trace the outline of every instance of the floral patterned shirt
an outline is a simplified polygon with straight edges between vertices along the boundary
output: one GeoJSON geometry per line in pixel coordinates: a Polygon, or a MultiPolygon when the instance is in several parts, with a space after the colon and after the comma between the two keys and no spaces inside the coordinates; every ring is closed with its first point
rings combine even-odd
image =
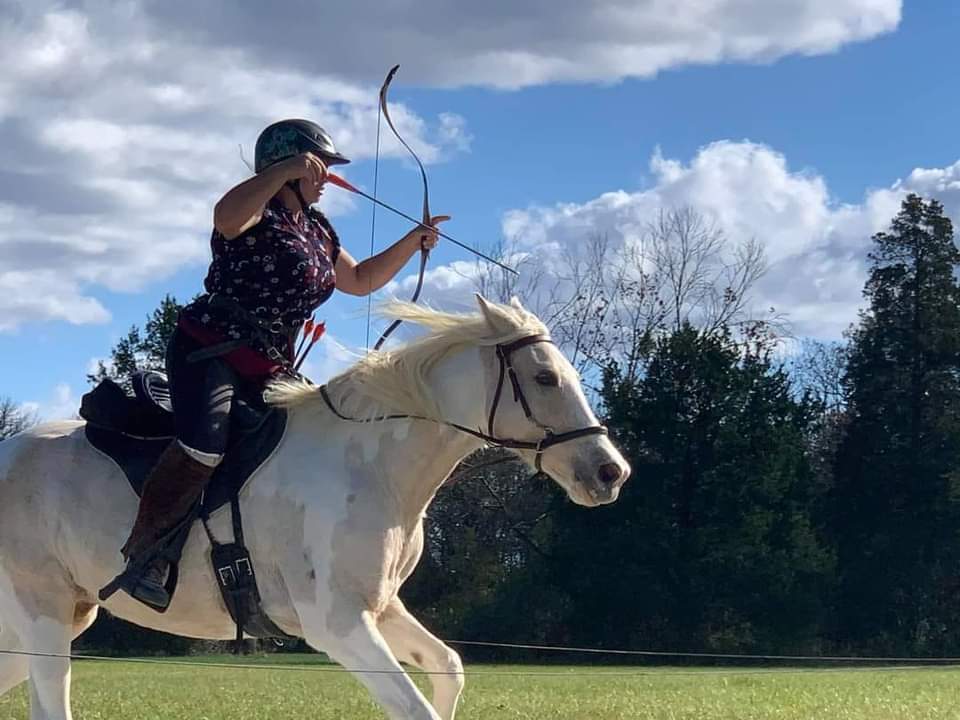
{"type": "MultiPolygon", "coordinates": [[[[236,301],[243,310],[268,323],[278,321],[288,328],[299,327],[333,292],[336,280],[335,265],[340,249],[339,238],[326,217],[318,211],[312,209],[297,216],[274,198],[264,209],[261,221],[236,238],[228,239],[216,230],[212,232],[211,245],[213,259],[204,283],[207,292],[181,311],[180,324],[188,333],[204,344],[250,337],[246,327],[223,309],[208,304],[210,295],[216,294],[236,301]]],[[[292,359],[292,333],[288,337],[274,336],[276,346],[288,359],[292,359]]],[[[259,341],[253,340],[250,347],[261,356],[267,350],[259,341]]],[[[235,360],[237,356],[232,352],[226,359],[235,360]]]]}

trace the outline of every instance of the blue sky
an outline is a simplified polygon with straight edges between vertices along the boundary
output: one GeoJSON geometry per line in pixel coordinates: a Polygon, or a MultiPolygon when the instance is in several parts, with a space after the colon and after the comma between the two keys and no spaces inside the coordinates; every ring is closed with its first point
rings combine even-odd
{"type": "MultiPolygon", "coordinates": [[[[796,334],[833,339],[856,317],[870,234],[884,227],[907,190],[940,197],[955,220],[960,216],[960,110],[951,51],[960,28],[960,5],[946,0],[906,3],[895,0],[712,0],[694,3],[560,2],[546,15],[501,4],[399,3],[375,14],[360,1],[319,14],[337,33],[309,33],[254,4],[124,3],[25,3],[0,0],[0,95],[0,131],[5,150],[0,172],[0,395],[35,405],[44,416],[70,415],[86,390],[86,369],[168,292],[184,300],[202,288],[213,202],[245,173],[236,144],[251,153],[258,129],[279,116],[309,116],[329,129],[344,152],[358,159],[345,173],[354,183],[372,189],[377,87],[391,63],[402,63],[390,95],[397,121],[427,161],[433,211],[455,216],[446,228],[453,237],[483,247],[507,236],[535,254],[578,244],[588,229],[626,241],[658,208],[692,204],[734,238],[754,237],[765,247],[770,270],[756,288],[757,303],[787,315],[796,334]]],[[[331,333],[311,363],[315,380],[338,368],[364,343],[366,300],[339,296],[319,310],[331,333]]],[[[420,204],[419,174],[384,130],[379,196],[416,215],[420,204]]],[[[355,258],[369,253],[371,207],[330,187],[322,202],[355,258]]],[[[435,303],[466,308],[471,301],[471,279],[451,274],[447,266],[469,258],[449,243],[433,254],[427,296],[435,303]]],[[[408,226],[380,211],[377,216],[377,249],[400,236],[408,226]]],[[[409,280],[390,289],[406,295],[409,280]]]]}

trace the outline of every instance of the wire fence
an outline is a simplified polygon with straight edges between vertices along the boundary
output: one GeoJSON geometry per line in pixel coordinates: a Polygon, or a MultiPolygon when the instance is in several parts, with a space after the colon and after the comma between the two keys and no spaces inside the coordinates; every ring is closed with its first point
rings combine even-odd
{"type": "Polygon", "coordinates": [[[67,659],[74,661],[160,665],[177,667],[364,674],[373,675],[402,673],[432,676],[463,675],[469,677],[488,676],[537,677],[582,677],[607,678],[723,675],[728,676],[854,672],[897,672],[923,670],[935,667],[942,669],[960,669],[960,658],[947,657],[834,656],[754,654],[608,649],[513,643],[451,640],[448,644],[455,645],[558,653],[676,659],[811,663],[845,663],[842,667],[731,668],[713,667],[687,670],[641,669],[603,669],[595,667],[571,668],[560,670],[481,669],[459,672],[449,671],[348,668],[337,664],[319,664],[228,662],[151,658],[125,658],[99,655],[51,653],[21,650],[0,650],[0,656],[20,656],[34,658],[67,659]]]}
{"type": "Polygon", "coordinates": [[[931,664],[960,665],[960,657],[906,657],[860,656],[791,655],[669,651],[613,649],[574,647],[547,645],[456,640],[447,640],[448,644],[455,645],[579,654],[597,654],[613,656],[620,656],[676,658],[749,661],[822,662],[879,663],[931,664]]]}

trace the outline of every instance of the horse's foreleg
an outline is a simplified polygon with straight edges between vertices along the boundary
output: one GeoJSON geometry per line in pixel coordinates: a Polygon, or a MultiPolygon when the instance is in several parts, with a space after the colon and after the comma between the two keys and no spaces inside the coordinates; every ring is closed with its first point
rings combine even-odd
{"type": "Polygon", "coordinates": [[[19,639],[10,626],[0,621],[0,696],[2,696],[26,680],[29,673],[29,662],[26,656],[11,654],[22,649],[19,639]]]}
{"type": "MultiPolygon", "coordinates": [[[[30,692],[31,720],[72,720],[70,708],[70,664],[69,655],[74,632],[76,606],[71,588],[60,584],[42,588],[23,589],[14,602],[4,603],[4,615],[11,620],[22,649],[28,653],[30,692]]],[[[90,617],[89,611],[84,617],[90,617]]]]}
{"type": "Polygon", "coordinates": [[[298,608],[305,639],[312,647],[323,652],[352,672],[366,687],[392,720],[442,720],[400,665],[368,612],[358,611],[347,613],[344,608],[328,621],[326,614],[310,609],[298,608]]]}
{"type": "Polygon", "coordinates": [[[57,618],[41,617],[33,623],[29,638],[25,642],[26,647],[37,655],[30,657],[31,720],[71,720],[70,699],[71,664],[69,658],[73,633],[72,618],[62,620],[57,618]]]}
{"type": "Polygon", "coordinates": [[[427,630],[407,610],[397,597],[386,612],[379,617],[378,626],[391,649],[399,660],[413,665],[429,673],[434,692],[433,706],[443,720],[453,720],[458,702],[464,686],[463,666],[459,655],[427,630]]]}

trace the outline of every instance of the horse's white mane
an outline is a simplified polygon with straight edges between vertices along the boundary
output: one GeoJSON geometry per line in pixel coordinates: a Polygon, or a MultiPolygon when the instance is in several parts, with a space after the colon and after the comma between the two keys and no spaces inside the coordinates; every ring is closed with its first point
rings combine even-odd
{"type": "MultiPolygon", "coordinates": [[[[436,400],[431,394],[426,378],[432,368],[451,353],[469,346],[489,346],[509,342],[531,334],[547,334],[547,329],[537,317],[527,311],[515,300],[509,305],[495,304],[478,297],[483,312],[470,314],[447,313],[402,301],[392,301],[381,307],[380,315],[417,324],[430,330],[427,334],[402,347],[387,351],[371,351],[346,371],[328,381],[327,387],[340,412],[356,418],[372,418],[385,412],[413,414],[435,419],[442,419],[436,400]]],[[[275,381],[268,386],[264,396],[269,404],[282,407],[326,407],[317,386],[298,381],[275,381]]]]}

